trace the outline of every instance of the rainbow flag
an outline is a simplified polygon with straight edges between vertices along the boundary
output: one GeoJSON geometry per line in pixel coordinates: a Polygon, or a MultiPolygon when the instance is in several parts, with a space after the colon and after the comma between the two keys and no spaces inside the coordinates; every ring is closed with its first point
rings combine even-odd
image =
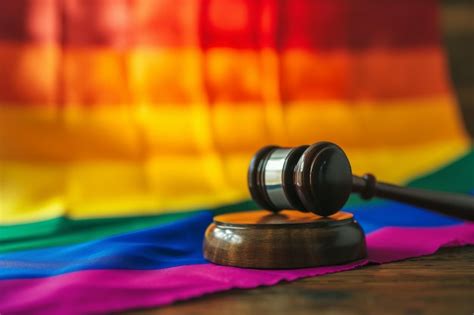
{"type": "Polygon", "coordinates": [[[454,98],[438,28],[438,9],[435,0],[408,1],[326,0],[130,0],[21,0],[0,2],[0,215],[0,314],[66,314],[103,313],[158,306],[232,288],[249,288],[355,268],[371,263],[381,263],[434,253],[440,247],[474,244],[474,225],[399,203],[377,200],[367,203],[352,197],[345,209],[353,212],[367,234],[369,256],[366,260],[344,265],[292,270],[257,270],[218,266],[204,261],[202,254],[203,232],[216,213],[256,209],[246,188],[246,170],[252,154],[266,144],[293,146],[325,140],[337,143],[346,150],[356,174],[371,171],[380,179],[409,186],[463,193],[474,192],[474,155],[454,98]]]}

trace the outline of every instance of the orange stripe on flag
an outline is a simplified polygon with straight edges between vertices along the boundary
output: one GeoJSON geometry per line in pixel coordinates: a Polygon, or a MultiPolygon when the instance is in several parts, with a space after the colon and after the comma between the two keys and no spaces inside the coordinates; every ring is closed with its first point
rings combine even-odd
{"type": "Polygon", "coordinates": [[[212,49],[204,53],[197,49],[139,49],[128,52],[103,49],[67,49],[62,53],[51,46],[0,46],[0,102],[5,104],[34,105],[108,105],[150,103],[155,105],[168,104],[191,104],[197,102],[259,103],[266,99],[268,82],[278,80],[279,99],[283,103],[297,101],[342,100],[383,100],[430,97],[450,94],[442,52],[438,48],[393,51],[373,50],[350,54],[341,52],[315,54],[299,50],[291,50],[278,54],[270,50],[255,51],[249,50],[212,49]],[[275,56],[272,70],[267,67],[269,54],[275,56]]]}

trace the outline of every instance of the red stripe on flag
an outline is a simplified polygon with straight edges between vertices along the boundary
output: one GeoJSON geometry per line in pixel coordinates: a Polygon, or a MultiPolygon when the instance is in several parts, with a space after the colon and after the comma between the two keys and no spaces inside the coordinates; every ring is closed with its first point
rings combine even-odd
{"type": "Polygon", "coordinates": [[[112,0],[80,1],[72,0],[62,2],[55,0],[0,1],[0,41],[45,42],[76,46],[103,46],[127,48],[142,45],[162,47],[200,47],[204,48],[223,47],[239,49],[257,49],[263,47],[282,49],[295,48],[317,50],[330,50],[337,49],[358,50],[376,47],[399,48],[439,45],[439,37],[437,3],[433,0],[398,0],[352,0],[348,1],[302,0],[298,1],[280,0],[210,0],[205,2],[186,0],[138,1],[112,0]]]}

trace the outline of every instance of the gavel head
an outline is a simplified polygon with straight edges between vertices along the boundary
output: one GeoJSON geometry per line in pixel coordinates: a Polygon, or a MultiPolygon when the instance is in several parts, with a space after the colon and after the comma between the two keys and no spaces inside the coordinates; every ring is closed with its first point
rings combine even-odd
{"type": "Polygon", "coordinates": [[[319,142],[309,146],[303,146],[292,148],[286,148],[274,146],[268,146],[263,148],[256,153],[251,161],[248,173],[248,185],[252,198],[263,208],[277,212],[286,209],[293,209],[308,212],[312,212],[318,215],[327,216],[334,214],[344,206],[352,190],[352,173],[349,161],[343,150],[335,144],[328,142],[319,142]]]}

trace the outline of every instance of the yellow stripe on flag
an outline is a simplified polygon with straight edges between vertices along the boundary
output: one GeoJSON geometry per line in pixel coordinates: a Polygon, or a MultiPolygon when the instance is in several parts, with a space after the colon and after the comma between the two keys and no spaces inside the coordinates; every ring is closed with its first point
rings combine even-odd
{"type": "Polygon", "coordinates": [[[0,107],[0,130],[1,154],[0,170],[2,201],[0,215],[0,222],[5,223],[34,221],[64,215],[81,218],[162,213],[223,204],[248,198],[245,179],[249,160],[256,149],[266,144],[295,145],[329,139],[342,145],[349,155],[355,173],[373,172],[381,179],[398,183],[436,168],[465,152],[469,145],[452,99],[444,98],[439,100],[425,99],[407,101],[348,104],[343,102],[305,103],[290,103],[283,108],[285,122],[275,134],[267,112],[273,110],[273,104],[260,106],[225,104],[164,107],[147,106],[143,108],[113,107],[76,108],[72,114],[45,111],[34,107],[0,107]],[[280,134],[286,134],[288,141],[280,141],[280,134]]]}
{"type": "MultiPolygon", "coordinates": [[[[2,200],[0,212],[0,224],[8,224],[37,221],[65,215],[75,218],[108,217],[130,215],[147,215],[174,212],[232,203],[250,198],[246,186],[246,172],[252,152],[242,154],[228,154],[221,156],[180,156],[158,157],[145,161],[97,161],[54,164],[50,163],[12,162],[2,161],[0,167],[2,186],[2,200]],[[227,179],[223,183],[221,177],[227,179]]],[[[379,179],[398,183],[402,183],[413,177],[435,169],[466,152],[468,145],[467,141],[459,139],[449,141],[428,143],[414,146],[353,149],[346,150],[353,166],[354,173],[373,172],[379,179]]]]}
{"type": "Polygon", "coordinates": [[[49,111],[34,107],[0,106],[0,159],[57,162],[100,159],[107,160],[136,160],[158,155],[182,155],[207,154],[209,150],[225,153],[253,152],[261,146],[271,143],[287,145],[297,145],[324,139],[336,142],[345,148],[356,148],[413,145],[461,139],[466,137],[456,108],[451,98],[350,103],[346,102],[290,103],[282,108],[273,104],[242,104],[238,105],[221,103],[210,106],[195,103],[191,106],[135,106],[75,107],[71,110],[49,111]],[[283,111],[283,123],[275,125],[271,114],[273,110],[283,111]],[[289,140],[282,140],[282,134],[289,140]]]}

